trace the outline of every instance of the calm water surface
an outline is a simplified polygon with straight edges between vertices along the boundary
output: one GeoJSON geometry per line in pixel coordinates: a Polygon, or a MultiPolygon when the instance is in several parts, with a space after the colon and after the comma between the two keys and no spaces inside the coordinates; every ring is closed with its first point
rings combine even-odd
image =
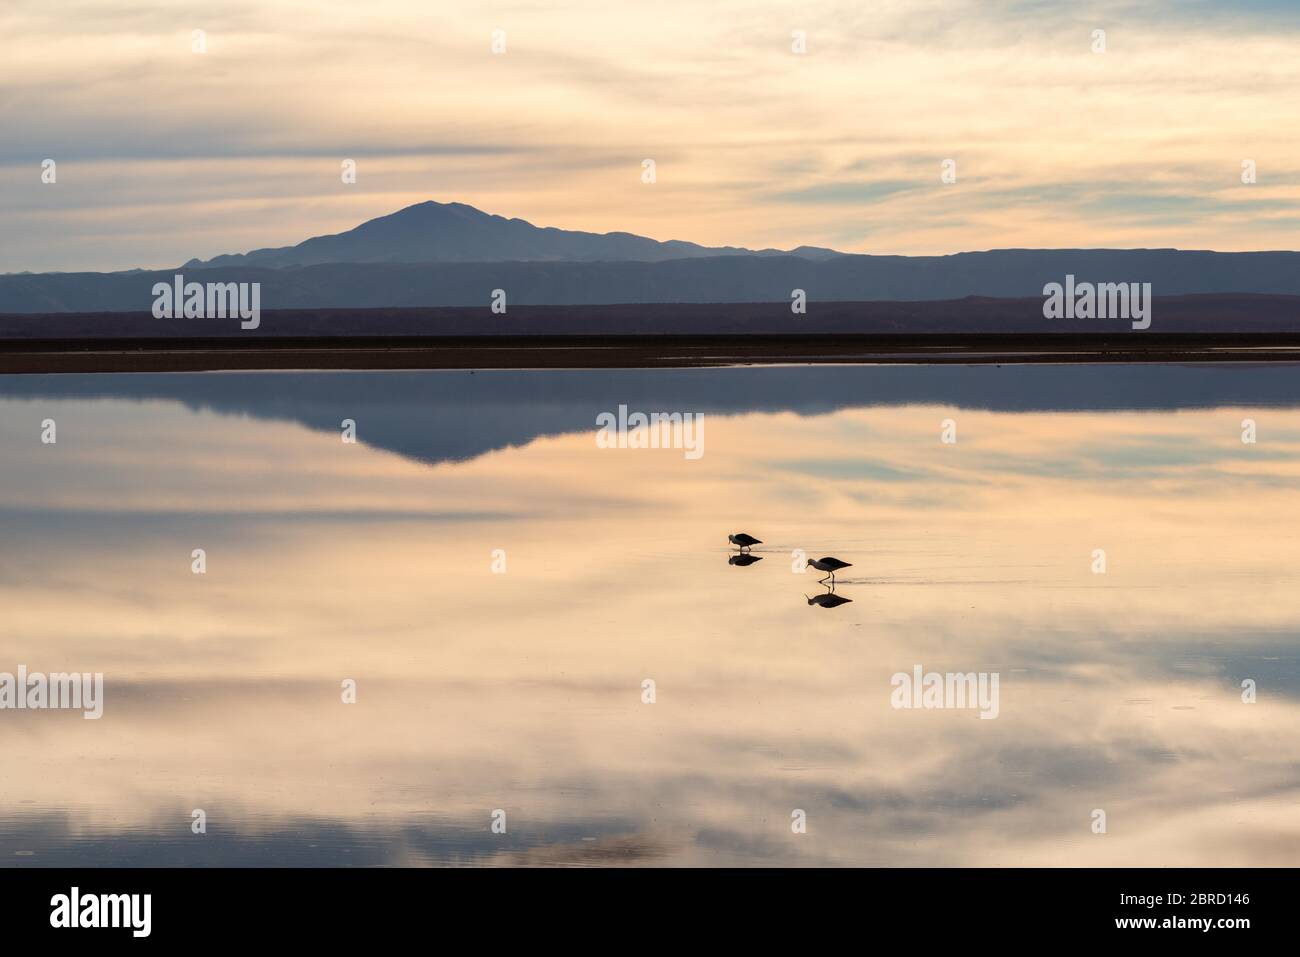
{"type": "Polygon", "coordinates": [[[0,378],[0,671],[103,671],[107,690],[102,720],[56,711],[0,711],[0,864],[436,864],[1293,865],[1300,861],[1300,572],[1300,372],[1286,367],[1091,366],[740,369],[638,372],[214,374],[0,378]],[[622,404],[641,411],[704,411],[704,452],[597,449],[595,417],[622,404]],[[1000,674],[1000,715],[891,708],[891,675],[923,669],[1000,674]],[[792,572],[793,550],[845,558],[837,609],[809,606],[819,575],[792,572]],[[748,568],[730,564],[726,533],[745,530],[764,540],[748,568]],[[342,419],[357,421],[358,444],[340,441],[342,419]],[[45,418],[57,421],[57,445],[40,444],[45,418]],[[194,548],[207,550],[207,574],[190,572],[194,548]],[[207,834],[190,833],[193,809],[207,812],[207,834]],[[807,834],[791,833],[792,810],[807,812],[807,834]],[[1244,418],[1256,420],[1258,443],[1241,442],[1244,418]],[[955,420],[957,443],[940,442],[942,420],[955,420]],[[1242,680],[1257,682],[1258,702],[1242,703],[1242,680]],[[357,703],[341,702],[343,680],[357,681],[357,703]],[[507,833],[491,833],[493,810],[506,811],[507,833]],[[1093,809],[1106,811],[1107,834],[1093,834],[1093,809]],[[1093,574],[1094,550],[1105,549],[1106,574],[1093,574]],[[655,681],[656,703],[642,703],[644,680],[655,681]]]}

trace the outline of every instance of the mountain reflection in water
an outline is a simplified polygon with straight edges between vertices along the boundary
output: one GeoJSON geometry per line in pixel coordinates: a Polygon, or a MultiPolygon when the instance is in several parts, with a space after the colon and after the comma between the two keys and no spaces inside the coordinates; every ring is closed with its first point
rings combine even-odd
{"type": "Polygon", "coordinates": [[[1300,376],[1287,367],[1086,366],[1034,367],[849,367],[538,373],[314,373],[0,377],[0,670],[105,672],[104,718],[57,711],[0,711],[7,772],[0,781],[0,864],[869,864],[1279,865],[1296,863],[1300,777],[1297,559],[1300,555],[1300,376]],[[704,456],[689,461],[677,450],[597,449],[595,416],[618,408],[706,413],[704,456]],[[890,677],[914,669],[1001,674],[997,720],[966,710],[894,710],[890,677]],[[795,551],[853,562],[834,587],[841,607],[812,609],[795,551]],[[742,527],[764,540],[742,571],[725,535],[742,527]],[[57,421],[57,445],[39,442],[45,418],[57,421]],[[194,808],[207,812],[208,834],[190,833],[194,808]],[[791,833],[792,810],[807,811],[807,834],[791,833]],[[207,574],[190,572],[195,548],[206,550],[207,574]],[[1091,833],[1096,808],[1107,811],[1108,834],[1091,833]],[[955,420],[957,443],[940,442],[942,420],[955,420]],[[339,439],[346,418],[357,422],[357,445],[339,439]],[[489,829],[496,808],[507,811],[507,834],[489,829]],[[343,680],[357,681],[357,703],[341,702],[343,680]],[[1256,682],[1258,703],[1242,703],[1243,680],[1256,682]],[[1257,423],[1258,442],[1241,442],[1245,418],[1257,423]]]}

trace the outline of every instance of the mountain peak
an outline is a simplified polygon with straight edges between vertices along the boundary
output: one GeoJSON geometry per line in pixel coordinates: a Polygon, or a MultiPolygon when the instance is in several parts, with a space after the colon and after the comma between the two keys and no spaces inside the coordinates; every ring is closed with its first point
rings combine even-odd
{"type": "Polygon", "coordinates": [[[646,262],[731,255],[788,255],[816,259],[839,255],[832,250],[803,247],[791,252],[724,247],[706,247],[678,240],[663,242],[625,232],[595,233],[536,226],[524,220],[491,214],[464,203],[427,200],[365,222],[345,232],[312,238],[294,246],[254,250],[244,254],[224,255],[205,261],[191,260],[182,267],[190,269],[238,265],[278,268],[335,263],[387,263],[532,261],[581,262],[620,261],[646,262]]]}

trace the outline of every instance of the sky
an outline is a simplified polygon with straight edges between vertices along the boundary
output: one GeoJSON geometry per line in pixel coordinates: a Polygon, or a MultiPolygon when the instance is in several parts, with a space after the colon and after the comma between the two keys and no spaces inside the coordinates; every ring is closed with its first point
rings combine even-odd
{"type": "Polygon", "coordinates": [[[540,225],[758,248],[816,245],[863,253],[940,254],[1007,247],[1169,247],[1230,250],[1300,249],[1300,5],[1291,0],[1155,0],[1151,2],[1042,3],[1025,0],[884,0],[880,2],[574,2],[480,3],[419,0],[131,0],[7,0],[0,8],[0,272],[156,268],[334,233],[422,200],[457,201],[540,225]],[[45,159],[55,160],[56,182],[41,182],[45,159]],[[1257,182],[1242,183],[1244,160],[1254,160],[1257,182]],[[341,181],[346,159],[356,161],[356,183],[341,181]],[[642,182],[645,159],[655,160],[655,182],[642,182]],[[944,160],[955,163],[956,182],[942,182],[944,160]],[[806,53],[793,52],[793,32],[804,31],[806,53]],[[504,31],[504,52],[492,51],[497,30],[504,31]]]}

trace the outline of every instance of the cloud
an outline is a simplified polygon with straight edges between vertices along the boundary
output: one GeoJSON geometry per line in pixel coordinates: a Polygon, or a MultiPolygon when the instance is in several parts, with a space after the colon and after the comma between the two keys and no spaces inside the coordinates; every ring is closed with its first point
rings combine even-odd
{"type": "Polygon", "coordinates": [[[0,270],[152,267],[336,232],[416,200],[458,200],[547,225],[756,247],[832,244],[865,253],[942,253],[1009,246],[1120,245],[1248,249],[1293,247],[1300,131],[1291,120],[1300,66],[1293,53],[1300,13],[1283,2],[1109,2],[1083,6],[1022,2],[826,2],[764,9],[730,0],[705,19],[686,0],[663,0],[650,20],[631,4],[439,5],[403,0],[332,6],[329,16],[305,18],[293,0],[221,5],[155,1],[126,9],[108,0],[56,5],[20,0],[0,13],[6,55],[0,61],[0,270]],[[364,159],[357,186],[343,186],[336,171],[343,157],[364,159]],[[660,165],[653,188],[639,182],[640,162],[649,156],[660,165]],[[1259,162],[1259,184],[1239,184],[1240,161],[1259,162]],[[940,184],[937,164],[957,160],[958,183],[940,184]],[[40,162],[59,161],[58,184],[40,183],[40,162]],[[494,56],[488,42],[496,27],[507,32],[507,53],[494,56]],[[1091,29],[1108,29],[1108,52],[1091,53],[1091,29]],[[794,28],[808,32],[807,56],[789,50],[794,28]],[[207,53],[191,52],[193,29],[206,30],[207,53]]]}

